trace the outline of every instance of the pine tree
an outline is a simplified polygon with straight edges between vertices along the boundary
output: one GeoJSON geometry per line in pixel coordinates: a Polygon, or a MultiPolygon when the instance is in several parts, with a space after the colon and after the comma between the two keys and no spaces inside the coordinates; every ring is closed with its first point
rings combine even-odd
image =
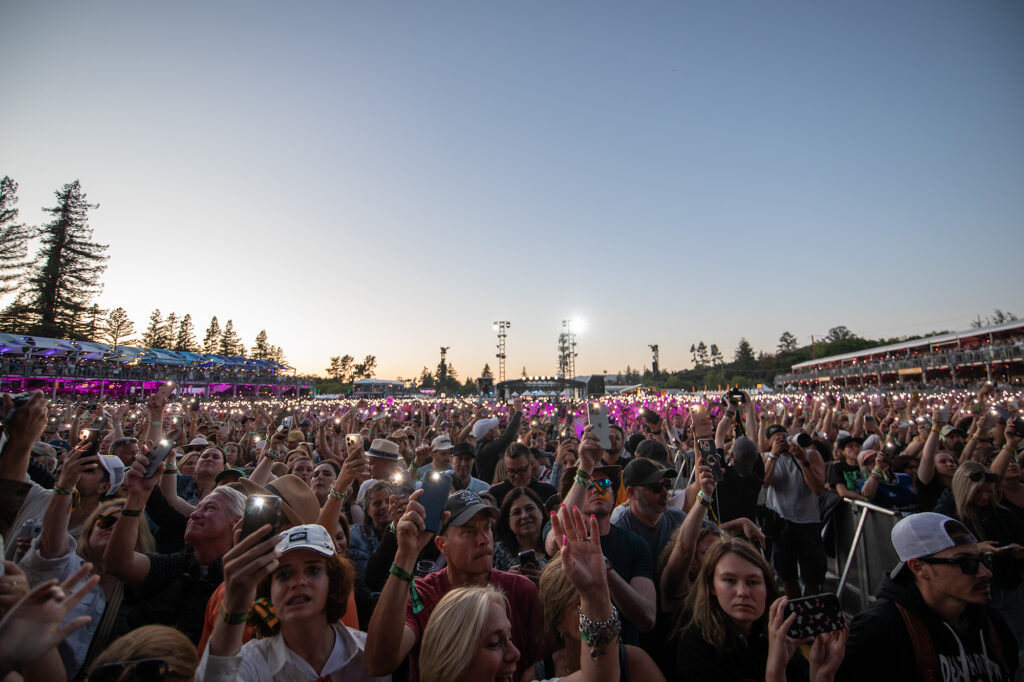
{"type": "Polygon", "coordinates": [[[493,378],[493,374],[489,364],[485,363],[480,375],[481,378],[493,378]]]}
{"type": "Polygon", "coordinates": [[[16,222],[19,212],[16,207],[18,184],[6,175],[0,182],[0,297],[16,290],[20,284],[25,270],[28,241],[32,235],[30,229],[23,224],[16,222]]]}
{"type": "Polygon", "coordinates": [[[190,314],[185,314],[180,323],[177,331],[174,346],[175,351],[196,352],[199,350],[194,333],[194,325],[190,314]]]}
{"type": "Polygon", "coordinates": [[[796,337],[788,331],[784,331],[780,336],[777,348],[780,353],[785,352],[790,352],[796,350],[798,343],[796,337]]]}
{"type": "Polygon", "coordinates": [[[161,348],[163,339],[164,329],[165,329],[162,314],[159,309],[155,309],[151,314],[149,320],[149,324],[141,340],[141,345],[147,349],[161,348]]]}
{"type": "Polygon", "coordinates": [[[428,368],[424,366],[416,383],[421,388],[435,388],[436,383],[433,375],[428,368]]]}
{"type": "Polygon", "coordinates": [[[87,339],[93,341],[99,338],[105,316],[107,315],[108,311],[100,308],[98,304],[93,304],[87,316],[87,320],[84,334],[87,339]]]}
{"type": "Polygon", "coordinates": [[[15,300],[0,312],[0,332],[15,334],[28,334],[35,319],[31,312],[27,291],[21,291],[15,300]]]}
{"type": "Polygon", "coordinates": [[[255,342],[251,350],[250,356],[255,359],[260,360],[270,359],[269,358],[271,348],[268,343],[266,331],[262,330],[256,335],[255,342]]]}
{"type": "Polygon", "coordinates": [[[692,361],[695,368],[697,366],[697,362],[696,345],[692,343],[689,350],[692,357],[692,361]]]}
{"type": "Polygon", "coordinates": [[[697,356],[697,367],[705,367],[709,365],[709,355],[708,348],[704,342],[700,341],[697,346],[696,350],[697,356]]]}
{"type": "Polygon", "coordinates": [[[710,354],[712,365],[719,365],[723,364],[724,359],[722,354],[717,344],[710,344],[710,354]]]}
{"type": "Polygon", "coordinates": [[[203,341],[203,352],[210,354],[214,354],[218,353],[221,346],[222,333],[216,316],[213,316],[203,341]]]}
{"type": "Polygon", "coordinates": [[[267,359],[285,366],[287,364],[285,354],[283,350],[280,346],[272,345],[271,344],[269,357],[267,359]]]}
{"type": "Polygon", "coordinates": [[[372,378],[375,372],[375,368],[377,363],[376,357],[372,355],[367,355],[362,362],[356,364],[353,368],[353,379],[358,378],[372,378]]]}
{"type": "Polygon", "coordinates": [[[734,354],[734,363],[740,368],[747,368],[751,367],[755,364],[756,360],[755,354],[751,345],[745,338],[741,338],[734,354]]]}
{"type": "Polygon", "coordinates": [[[41,246],[34,262],[33,273],[27,279],[30,314],[36,319],[31,333],[44,336],[69,338],[79,323],[79,319],[102,288],[100,279],[106,268],[106,246],[92,242],[92,230],[88,226],[88,211],[100,205],[87,203],[78,179],[55,192],[58,205],[43,210],[52,215],[52,220],[40,228],[41,246]]]}
{"type": "Polygon", "coordinates": [[[164,324],[162,331],[160,348],[169,350],[173,349],[176,337],[176,334],[179,323],[177,313],[171,312],[168,316],[164,324]]]}
{"type": "Polygon", "coordinates": [[[123,307],[118,307],[111,311],[101,326],[100,335],[100,339],[112,346],[122,345],[126,345],[131,342],[129,337],[134,333],[134,326],[123,307]]]}
{"type": "Polygon", "coordinates": [[[220,343],[220,347],[219,354],[226,356],[237,356],[244,350],[239,337],[235,331],[233,325],[233,321],[229,319],[224,328],[220,343]]]}

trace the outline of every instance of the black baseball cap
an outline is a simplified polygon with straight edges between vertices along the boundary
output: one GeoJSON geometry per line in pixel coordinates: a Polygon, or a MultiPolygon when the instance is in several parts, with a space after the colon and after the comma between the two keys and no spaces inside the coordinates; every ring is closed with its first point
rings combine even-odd
{"type": "Polygon", "coordinates": [[[765,437],[769,439],[776,433],[780,433],[786,434],[787,432],[786,428],[779,424],[773,424],[766,429],[766,433],[765,437]]]}
{"type": "Polygon", "coordinates": [[[625,486],[639,486],[652,485],[666,478],[673,478],[677,476],[677,470],[670,468],[663,468],[658,466],[657,462],[650,459],[636,458],[628,463],[623,470],[622,479],[625,486]]]}
{"type": "Polygon", "coordinates": [[[464,442],[456,443],[451,449],[449,454],[453,457],[460,456],[468,456],[475,457],[476,454],[475,450],[471,444],[464,442]]]}
{"type": "Polygon", "coordinates": [[[465,524],[477,514],[485,510],[494,520],[500,516],[500,512],[497,508],[483,502],[477,494],[468,490],[463,490],[450,495],[444,508],[450,515],[447,526],[461,526],[465,524]]]}

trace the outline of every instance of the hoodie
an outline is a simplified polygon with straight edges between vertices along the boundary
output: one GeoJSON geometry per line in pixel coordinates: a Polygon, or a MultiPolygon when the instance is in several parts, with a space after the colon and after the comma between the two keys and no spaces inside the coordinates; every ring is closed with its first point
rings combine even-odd
{"type": "Polygon", "coordinates": [[[938,679],[947,682],[1010,682],[1018,665],[1016,640],[1000,615],[992,607],[969,605],[959,627],[955,628],[944,622],[925,602],[913,581],[905,577],[897,581],[885,577],[879,590],[877,601],[854,618],[851,624],[845,657],[836,677],[839,681],[875,682],[916,680],[920,678],[912,642],[905,623],[896,605],[901,605],[926,625],[938,658],[938,679]],[[1002,670],[990,639],[990,618],[1002,644],[1002,657],[1009,671],[1002,670]]]}

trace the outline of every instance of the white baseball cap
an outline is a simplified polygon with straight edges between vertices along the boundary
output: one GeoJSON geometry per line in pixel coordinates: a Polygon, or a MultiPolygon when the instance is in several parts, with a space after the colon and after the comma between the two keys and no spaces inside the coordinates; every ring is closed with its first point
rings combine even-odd
{"type": "Polygon", "coordinates": [[[440,435],[431,440],[431,450],[448,450],[453,448],[453,445],[448,435],[440,435]]]}
{"type": "Polygon", "coordinates": [[[327,557],[335,555],[335,547],[327,531],[323,526],[316,524],[304,524],[289,529],[280,533],[280,539],[275,549],[282,554],[298,549],[309,549],[327,557]]]}
{"type": "Polygon", "coordinates": [[[494,428],[498,427],[499,423],[498,418],[492,418],[494,417],[477,420],[473,425],[472,432],[473,437],[478,440],[481,438],[494,428]]]}
{"type": "Polygon", "coordinates": [[[910,559],[927,557],[952,547],[978,543],[977,538],[960,522],[947,516],[932,512],[924,512],[908,516],[900,520],[891,530],[891,539],[901,563],[890,573],[894,579],[910,559]]]}

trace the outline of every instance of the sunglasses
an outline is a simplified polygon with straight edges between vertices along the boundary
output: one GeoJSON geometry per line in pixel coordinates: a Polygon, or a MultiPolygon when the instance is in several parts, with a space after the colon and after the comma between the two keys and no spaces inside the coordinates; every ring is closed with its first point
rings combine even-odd
{"type": "Polygon", "coordinates": [[[148,658],[107,663],[94,669],[88,678],[88,682],[162,682],[166,679],[169,669],[168,663],[164,659],[148,658]]]}
{"type": "Polygon", "coordinates": [[[977,556],[967,555],[954,558],[943,558],[925,557],[917,560],[927,564],[950,565],[958,565],[963,574],[968,575],[976,575],[981,564],[991,571],[993,567],[993,558],[991,553],[983,553],[977,556]]]}
{"type": "Polygon", "coordinates": [[[969,480],[975,483],[982,481],[993,483],[997,482],[999,479],[998,475],[991,472],[979,472],[970,473],[969,480]]]}
{"type": "Polygon", "coordinates": [[[101,529],[110,529],[117,521],[120,514],[120,510],[115,510],[99,516],[95,520],[95,526],[101,529]]]}
{"type": "Polygon", "coordinates": [[[611,489],[613,483],[611,479],[607,478],[600,479],[595,479],[591,481],[589,487],[595,489],[597,493],[603,495],[607,491],[611,489]]]}

